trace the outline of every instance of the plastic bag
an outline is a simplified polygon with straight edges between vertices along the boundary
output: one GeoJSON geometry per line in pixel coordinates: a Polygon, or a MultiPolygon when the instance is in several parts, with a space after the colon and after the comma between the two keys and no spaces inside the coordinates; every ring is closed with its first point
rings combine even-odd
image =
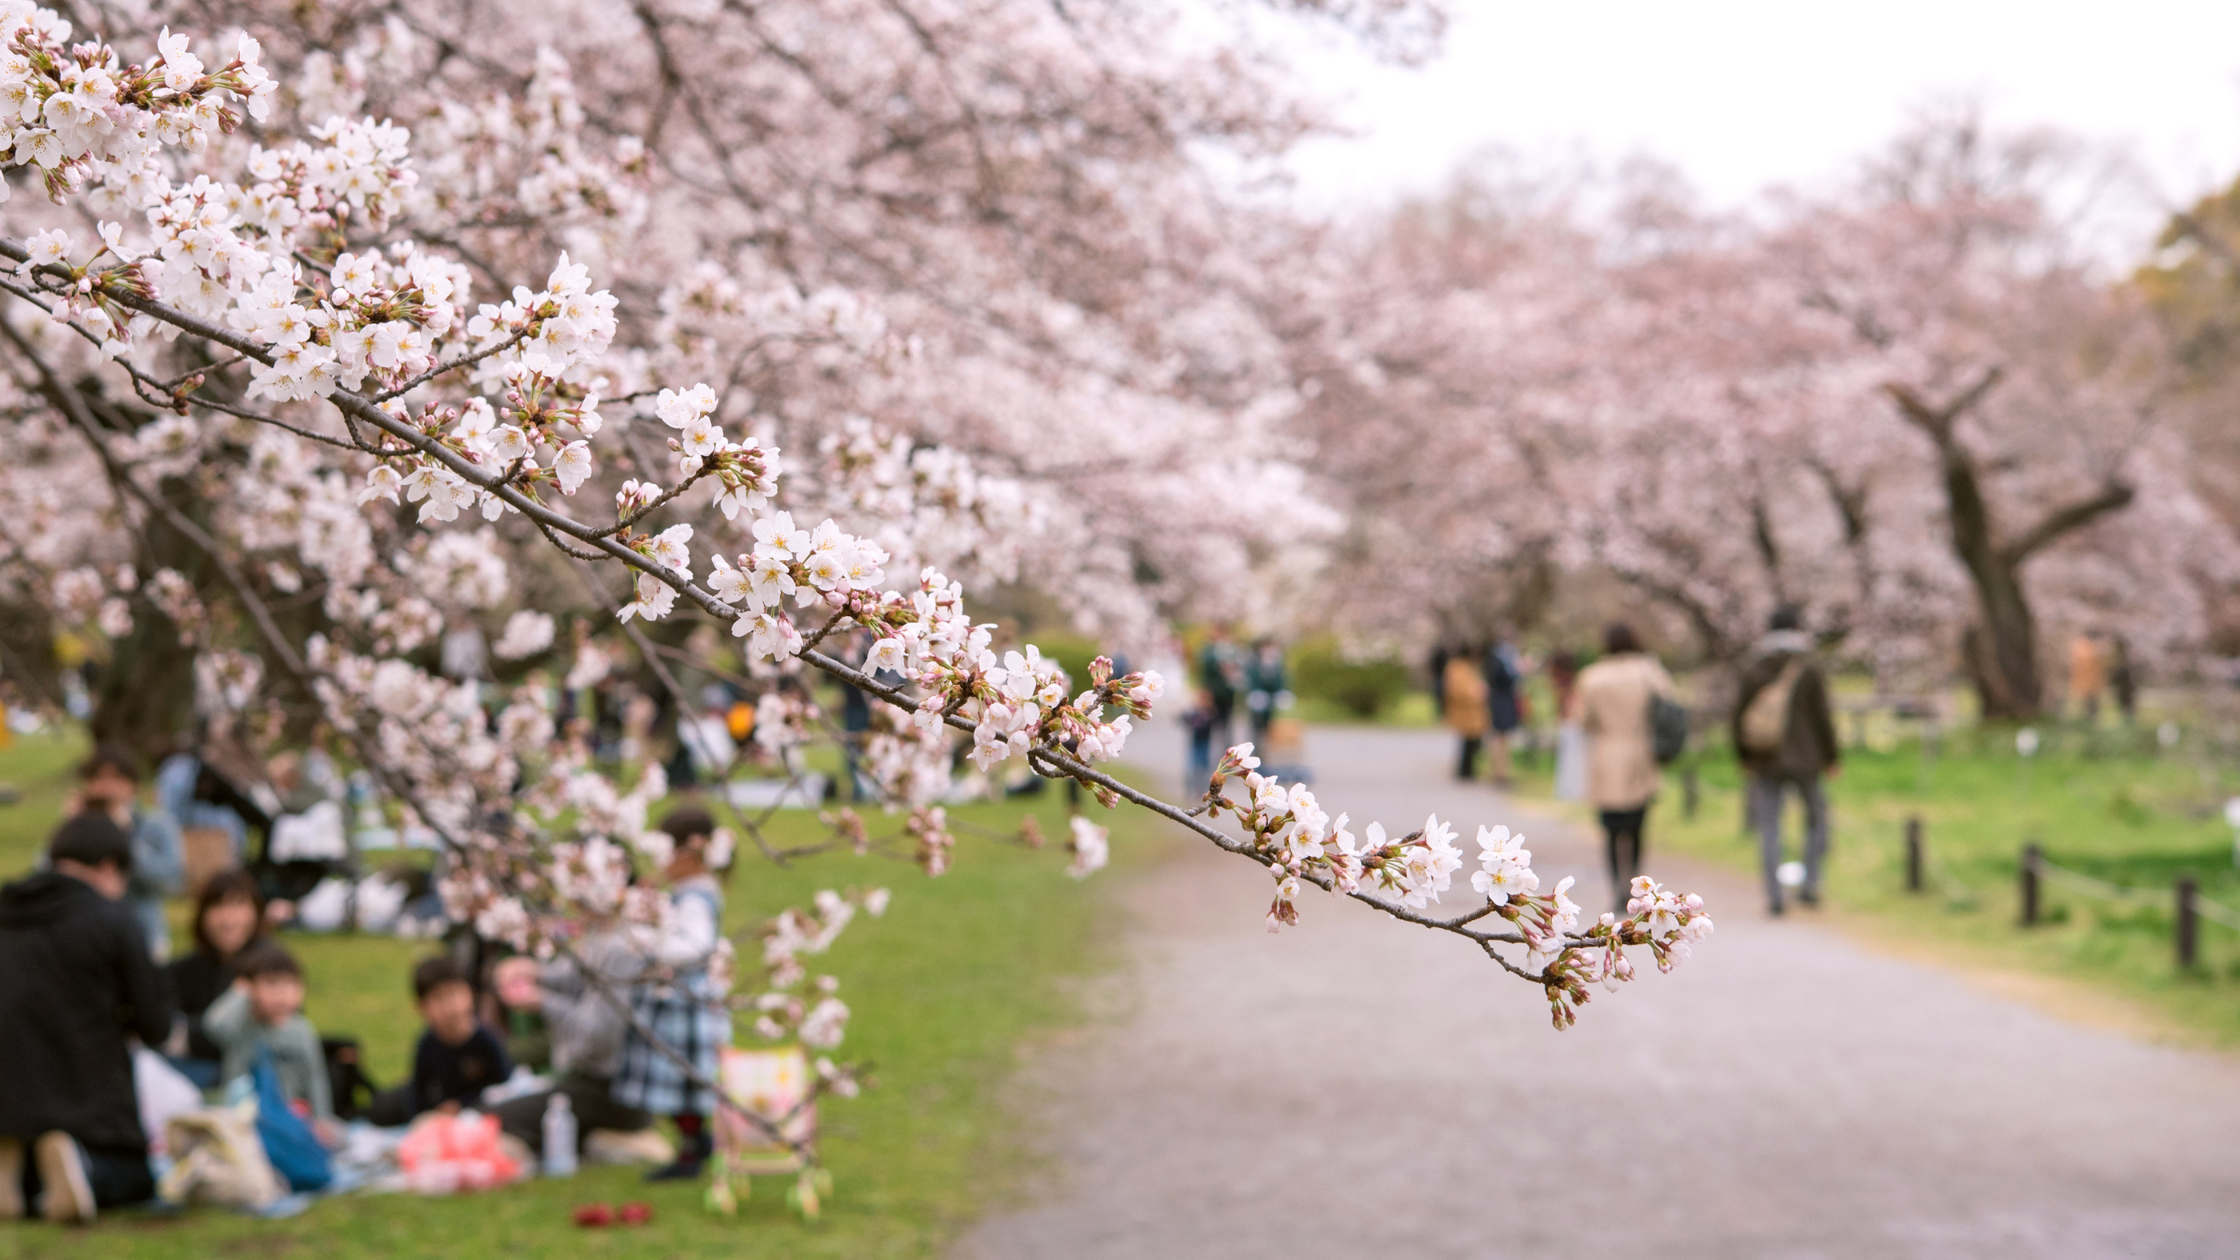
{"type": "Polygon", "coordinates": [[[297,901],[295,925],[305,931],[323,933],[338,931],[348,924],[352,889],[350,881],[339,876],[330,875],[320,880],[313,889],[297,901]]]}
{"type": "Polygon", "coordinates": [[[233,1107],[199,1109],[172,1115],[165,1129],[165,1142],[173,1161],[157,1188],[162,1201],[181,1206],[198,1201],[252,1211],[263,1210],[286,1196],[287,1187],[268,1159],[256,1130],[255,1105],[248,1103],[233,1107]]]}
{"type": "Polygon", "coordinates": [[[365,932],[387,933],[396,926],[409,895],[409,889],[403,882],[379,874],[358,882],[355,892],[357,928],[365,932]]]}
{"type": "Polygon", "coordinates": [[[267,847],[269,859],[276,862],[308,860],[337,862],[350,856],[341,804],[323,799],[301,814],[283,814],[274,821],[267,847]]]}
{"type": "Polygon", "coordinates": [[[453,1115],[430,1113],[419,1117],[399,1145],[395,1154],[408,1188],[420,1193],[440,1195],[488,1188],[508,1183],[521,1177],[523,1167],[501,1144],[498,1118],[469,1110],[453,1115]]]}
{"type": "Polygon", "coordinates": [[[200,1091],[161,1055],[144,1046],[136,1046],[132,1056],[136,1095],[143,1131],[149,1137],[151,1154],[167,1154],[166,1135],[169,1122],[174,1116],[202,1108],[203,1100],[200,1091]]]}

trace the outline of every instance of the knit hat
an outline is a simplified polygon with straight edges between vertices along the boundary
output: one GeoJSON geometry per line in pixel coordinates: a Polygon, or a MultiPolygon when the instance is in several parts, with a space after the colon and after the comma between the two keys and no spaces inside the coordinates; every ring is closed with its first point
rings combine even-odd
{"type": "Polygon", "coordinates": [[[89,811],[77,814],[60,825],[50,838],[48,856],[50,861],[70,861],[91,867],[113,862],[120,871],[129,871],[132,864],[131,844],[127,833],[107,814],[89,811]]]}

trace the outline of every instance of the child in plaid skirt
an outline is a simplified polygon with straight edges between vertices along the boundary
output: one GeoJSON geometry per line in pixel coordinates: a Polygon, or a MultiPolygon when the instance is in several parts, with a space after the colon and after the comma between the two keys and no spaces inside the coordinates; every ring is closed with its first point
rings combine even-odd
{"type": "Polygon", "coordinates": [[[708,1121],[717,1100],[707,1083],[718,1078],[720,1050],[732,1043],[730,1010],[710,982],[706,966],[720,939],[723,894],[709,867],[709,847],[716,827],[707,810],[685,806],[669,814],[659,826],[675,841],[671,858],[662,875],[670,890],[672,912],[662,929],[644,931],[638,945],[648,964],[647,974],[633,987],[633,1011],[665,1046],[693,1064],[691,1073],[633,1027],[626,1036],[620,1070],[612,1085],[615,1102],[673,1118],[680,1134],[676,1162],[648,1174],[654,1180],[697,1178],[714,1147],[708,1121]]]}

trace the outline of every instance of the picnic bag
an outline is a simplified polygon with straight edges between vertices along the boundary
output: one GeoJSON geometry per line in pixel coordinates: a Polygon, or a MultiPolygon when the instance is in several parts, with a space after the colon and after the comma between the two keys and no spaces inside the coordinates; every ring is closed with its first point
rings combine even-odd
{"type": "Polygon", "coordinates": [[[158,1185],[158,1197],[165,1203],[180,1206],[198,1202],[251,1211],[261,1210],[286,1195],[288,1188],[267,1158],[257,1132],[252,1105],[245,1102],[239,1106],[202,1108],[173,1115],[165,1126],[165,1145],[172,1161],[158,1185]]]}

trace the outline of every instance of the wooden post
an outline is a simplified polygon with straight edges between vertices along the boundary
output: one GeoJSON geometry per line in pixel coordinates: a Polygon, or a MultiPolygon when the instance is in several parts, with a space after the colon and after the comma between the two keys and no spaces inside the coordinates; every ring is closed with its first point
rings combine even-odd
{"type": "Polygon", "coordinates": [[[1691,763],[1684,767],[1682,773],[1683,799],[1683,815],[1685,819],[1692,820],[1696,817],[1700,800],[1700,784],[1696,767],[1691,763]]]}
{"type": "Polygon", "coordinates": [[[2180,877],[2176,883],[2176,949],[2178,966],[2182,969],[2192,969],[2197,963],[2198,917],[2196,903],[2197,884],[2191,877],[2180,877]]]}
{"type": "Polygon", "coordinates": [[[2020,872],[2021,923],[2025,927],[2034,926],[2039,919],[2040,883],[2038,866],[2041,859],[2040,845],[2031,842],[2023,849],[2020,872]]]}
{"type": "Polygon", "coordinates": [[[1917,815],[1907,817],[1905,828],[1906,866],[1906,888],[1908,892],[1919,893],[1923,886],[1923,872],[1922,819],[1917,815]]]}

